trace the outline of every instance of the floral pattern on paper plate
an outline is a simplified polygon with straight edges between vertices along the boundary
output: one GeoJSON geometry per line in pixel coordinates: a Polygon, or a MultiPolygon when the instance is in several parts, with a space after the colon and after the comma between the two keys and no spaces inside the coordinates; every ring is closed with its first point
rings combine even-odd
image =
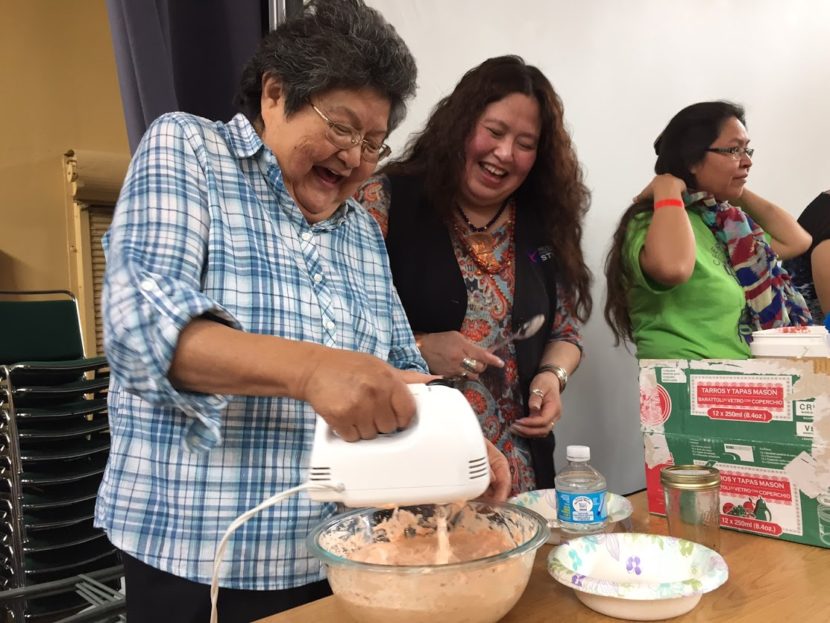
{"type": "Polygon", "coordinates": [[[728,568],[722,557],[712,550],[696,543],[665,536],[632,533],[595,534],[574,539],[554,549],[548,557],[548,571],[559,582],[580,591],[598,595],[631,599],[661,599],[683,597],[712,591],[728,579],[728,568]]]}

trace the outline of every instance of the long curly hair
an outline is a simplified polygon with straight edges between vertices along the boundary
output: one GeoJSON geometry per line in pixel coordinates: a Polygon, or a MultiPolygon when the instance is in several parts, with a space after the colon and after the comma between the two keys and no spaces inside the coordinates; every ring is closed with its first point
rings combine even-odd
{"type": "MultiPolygon", "coordinates": [[[[693,104],[684,108],[673,117],[654,142],[654,149],[657,156],[655,171],[657,175],[668,173],[683,180],[692,193],[698,184],[690,169],[707,155],[707,150],[720,134],[724,123],[731,118],[737,118],[745,126],[745,111],[740,105],[725,101],[713,101],[693,104]]],[[[639,214],[653,210],[653,205],[650,200],[633,204],[623,214],[612,239],[612,243],[604,266],[607,286],[604,316],[615,337],[615,346],[625,340],[633,343],[633,329],[629,313],[628,294],[630,290],[632,277],[623,260],[623,250],[627,232],[632,220],[639,214]]]]}
{"type": "Polygon", "coordinates": [[[525,63],[521,57],[512,55],[488,59],[465,74],[452,92],[436,104],[424,129],[410,139],[401,157],[385,166],[380,172],[393,175],[416,175],[423,178],[426,197],[437,212],[447,219],[459,197],[464,172],[466,144],[486,107],[514,93],[520,93],[536,99],[540,109],[541,132],[534,165],[515,195],[520,210],[534,210],[543,224],[558,265],[557,277],[562,292],[577,318],[584,322],[590,315],[592,307],[591,286],[592,275],[585,263],[581,246],[584,218],[590,203],[590,193],[583,181],[583,174],[570,136],[565,126],[562,101],[540,69],[525,63]]]}

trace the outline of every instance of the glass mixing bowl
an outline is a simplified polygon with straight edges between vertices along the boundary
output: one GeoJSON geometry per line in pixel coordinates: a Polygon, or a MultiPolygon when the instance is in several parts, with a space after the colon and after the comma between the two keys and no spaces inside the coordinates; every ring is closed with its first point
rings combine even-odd
{"type": "Polygon", "coordinates": [[[549,531],[545,519],[533,511],[506,503],[467,502],[460,511],[447,510],[447,505],[421,505],[401,509],[412,513],[410,521],[390,521],[393,511],[388,509],[359,509],[335,516],[313,529],[307,540],[309,550],[325,564],[333,593],[353,619],[361,623],[492,623],[498,621],[513,607],[525,590],[533,565],[536,550],[548,539],[549,531]],[[408,539],[416,532],[421,535],[434,535],[444,521],[448,531],[465,531],[475,535],[476,540],[504,534],[511,544],[502,553],[465,561],[442,564],[397,565],[362,562],[349,559],[354,552],[376,542],[398,542],[408,539]]]}

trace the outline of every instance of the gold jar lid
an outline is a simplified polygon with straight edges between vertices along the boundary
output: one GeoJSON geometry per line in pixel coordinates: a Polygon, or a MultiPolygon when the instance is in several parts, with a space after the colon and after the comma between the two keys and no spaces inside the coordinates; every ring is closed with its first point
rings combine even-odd
{"type": "Polygon", "coordinates": [[[667,467],[661,470],[661,484],[665,487],[688,490],[700,490],[712,488],[719,486],[720,482],[720,474],[718,470],[712,467],[693,465],[676,465],[667,467]]]}

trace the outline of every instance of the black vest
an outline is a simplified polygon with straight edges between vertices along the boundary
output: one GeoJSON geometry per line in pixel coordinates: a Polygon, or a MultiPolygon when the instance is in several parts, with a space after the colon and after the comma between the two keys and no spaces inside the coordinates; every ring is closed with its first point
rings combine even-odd
{"type": "MultiPolygon", "coordinates": [[[[448,228],[440,216],[428,204],[419,179],[414,177],[390,176],[391,196],[386,244],[395,285],[413,331],[431,333],[460,329],[467,310],[467,288],[456,260],[448,228]]],[[[547,245],[543,226],[531,211],[518,208],[516,212],[515,233],[515,287],[512,312],[513,330],[539,312],[545,315],[544,327],[533,337],[516,343],[518,374],[525,405],[528,399],[530,384],[537,371],[548,337],[556,307],[555,271],[551,248],[547,245]]],[[[553,454],[555,441],[551,434],[544,438],[529,440],[538,489],[554,487],[553,454]]]]}

